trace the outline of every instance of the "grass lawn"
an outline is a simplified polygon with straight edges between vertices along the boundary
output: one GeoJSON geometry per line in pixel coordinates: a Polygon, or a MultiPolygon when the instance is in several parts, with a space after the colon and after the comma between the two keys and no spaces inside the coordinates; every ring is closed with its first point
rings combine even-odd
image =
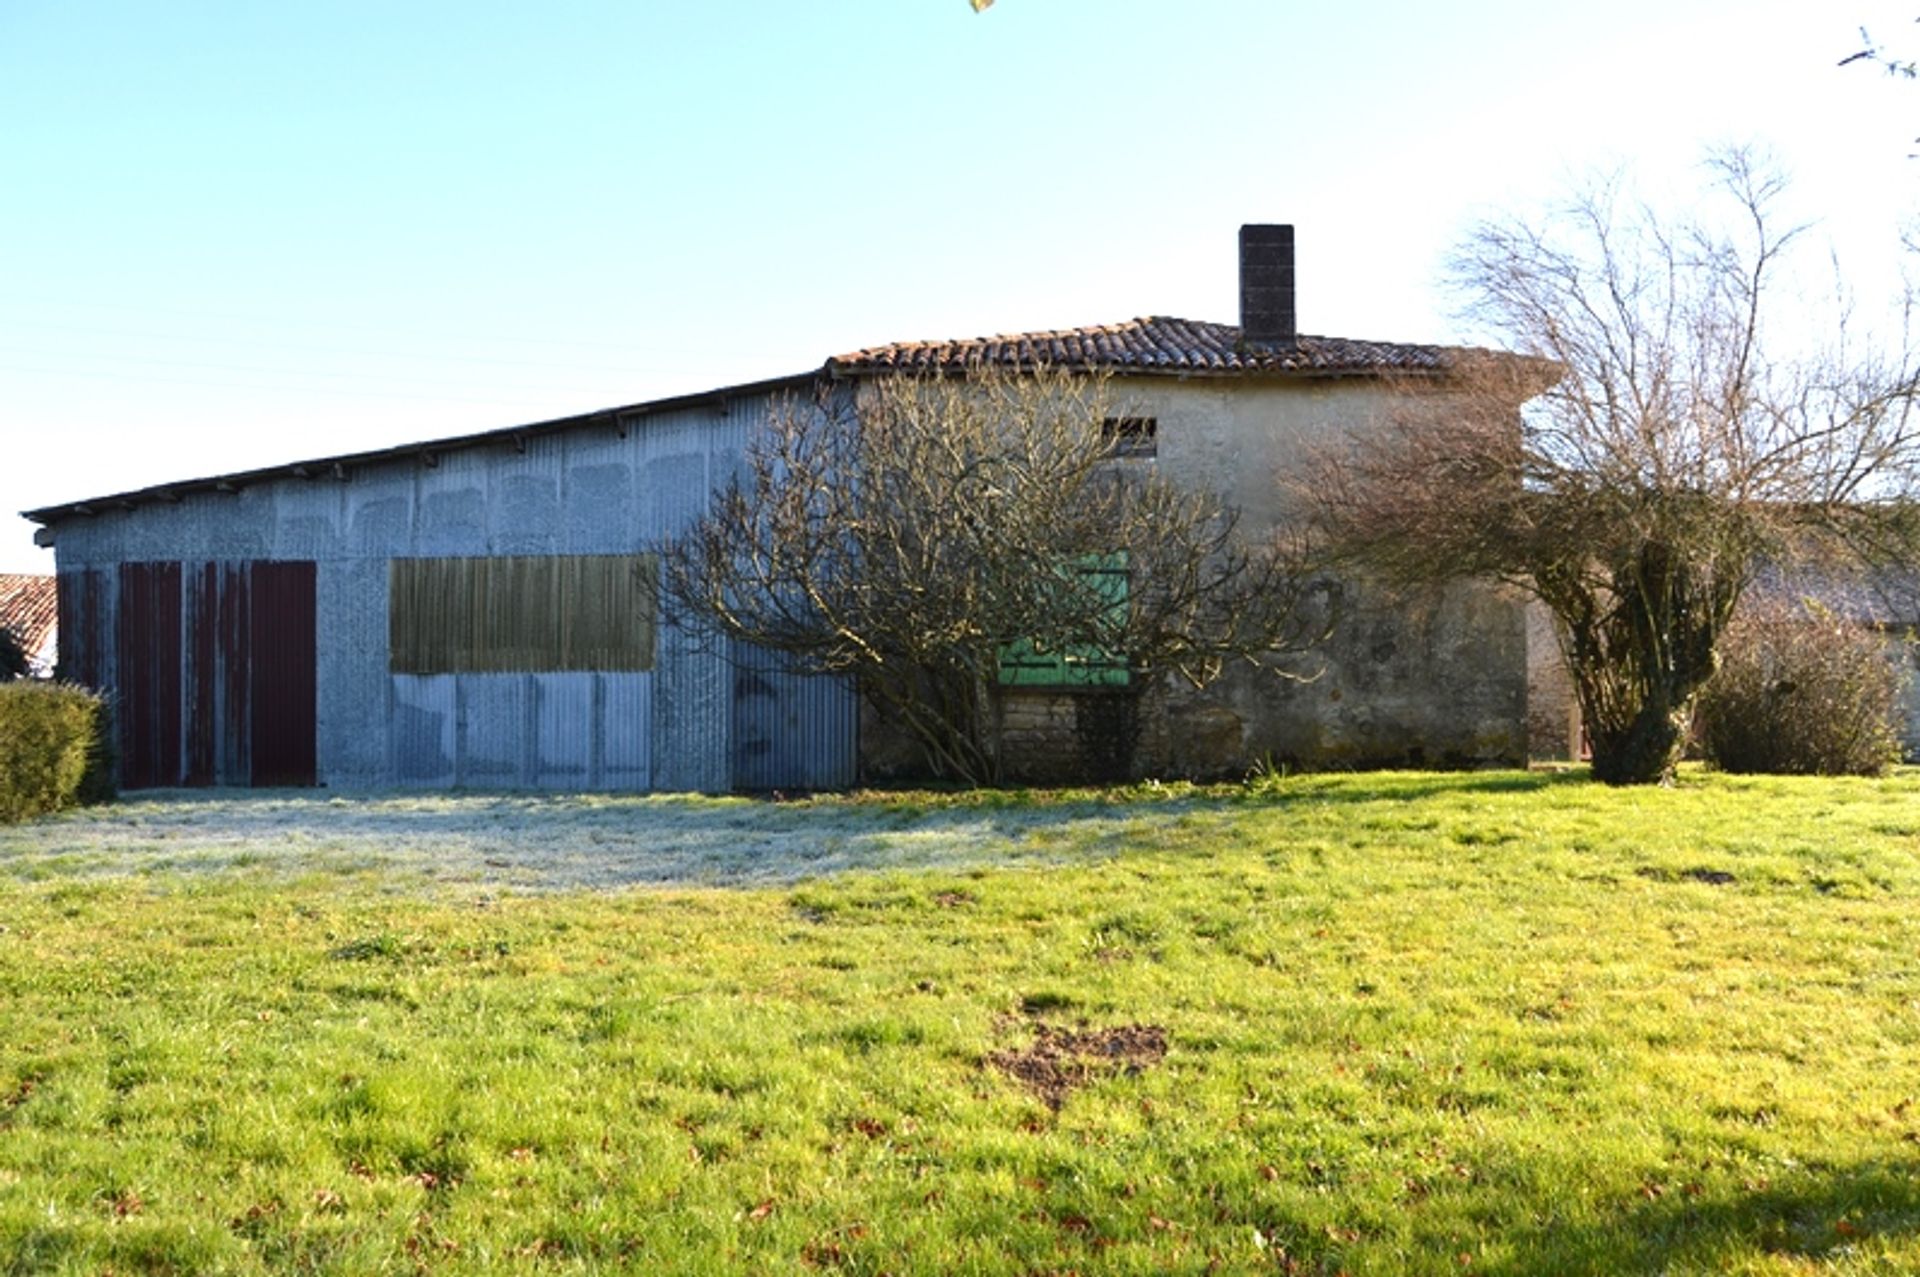
{"type": "Polygon", "coordinates": [[[1920,1273],[1920,772],[1881,781],[1744,780],[1690,773],[1672,790],[1608,791],[1567,774],[1371,775],[1282,779],[1230,790],[946,798],[890,795],[775,806],[730,800],[169,798],[0,831],[0,1273],[412,1272],[1305,1273],[1920,1273]],[[610,885],[590,872],[598,842],[629,884],[675,874],[707,885],[610,885]]]}

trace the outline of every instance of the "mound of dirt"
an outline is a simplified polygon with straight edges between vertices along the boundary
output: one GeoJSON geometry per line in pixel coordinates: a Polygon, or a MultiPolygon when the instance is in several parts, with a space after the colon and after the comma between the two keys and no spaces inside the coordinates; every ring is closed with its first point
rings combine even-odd
{"type": "Polygon", "coordinates": [[[1033,1091],[1056,1113],[1073,1090],[1101,1077],[1134,1075],[1163,1061],[1167,1051],[1167,1032],[1162,1026],[1134,1024],[1095,1029],[1071,1030],[1034,1022],[1032,1043],[1023,1049],[996,1052],[988,1056],[988,1062],[1033,1091]]]}

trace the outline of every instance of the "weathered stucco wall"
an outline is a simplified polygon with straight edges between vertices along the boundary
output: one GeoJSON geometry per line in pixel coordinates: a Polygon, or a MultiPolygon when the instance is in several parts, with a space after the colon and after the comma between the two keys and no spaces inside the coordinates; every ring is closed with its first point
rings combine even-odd
{"type": "Polygon", "coordinates": [[[1529,600],[1526,605],[1528,656],[1528,724],[1530,757],[1545,761],[1577,760],[1581,754],[1581,728],[1572,682],[1556,632],[1558,626],[1548,609],[1537,600],[1529,600]]]}
{"type": "Polygon", "coordinates": [[[1902,695],[1902,747],[1904,759],[1909,762],[1920,761],[1920,632],[1906,629],[1889,629],[1886,637],[1888,660],[1894,667],[1902,672],[1905,679],[1902,695]]]}
{"type": "MultiPolygon", "coordinates": [[[[1521,604],[1508,592],[1475,583],[1396,595],[1351,579],[1342,583],[1340,618],[1329,643],[1292,669],[1308,681],[1293,682],[1251,669],[1231,670],[1203,693],[1167,690],[1165,756],[1141,760],[1153,770],[1174,774],[1229,775],[1266,763],[1314,767],[1396,765],[1470,766],[1522,762],[1526,756],[1526,637],[1521,604]]],[[[1114,393],[1129,414],[1157,417],[1157,459],[1150,463],[1174,481],[1222,490],[1242,512],[1242,532],[1251,537],[1265,536],[1296,513],[1297,481],[1311,451],[1333,445],[1349,431],[1379,425],[1402,407],[1393,390],[1375,379],[1170,380],[1116,379],[1114,393]]]]}
{"type": "MultiPolygon", "coordinates": [[[[1527,756],[1527,638],[1521,602],[1509,592],[1475,583],[1397,595],[1350,579],[1340,584],[1340,621],[1327,644],[1289,666],[1293,679],[1246,667],[1231,670],[1202,692],[1174,683],[1148,690],[1139,707],[1138,744],[1131,772],[1137,776],[1237,777],[1262,764],[1313,768],[1399,765],[1468,766],[1522,763],[1527,756]]],[[[1113,414],[1156,419],[1155,456],[1115,464],[1152,467],[1179,484],[1221,491],[1242,512],[1241,531],[1249,537],[1267,536],[1297,514],[1295,482],[1310,451],[1388,419],[1401,405],[1381,382],[1370,378],[1205,378],[1126,377],[1112,380],[1113,414]]],[[[1000,693],[1001,744],[1011,778],[1047,783],[1086,773],[1089,741],[1106,709],[1089,692],[1022,689],[1000,693]]],[[[911,744],[869,712],[863,725],[862,766],[877,780],[913,774],[916,756],[911,744]]]]}

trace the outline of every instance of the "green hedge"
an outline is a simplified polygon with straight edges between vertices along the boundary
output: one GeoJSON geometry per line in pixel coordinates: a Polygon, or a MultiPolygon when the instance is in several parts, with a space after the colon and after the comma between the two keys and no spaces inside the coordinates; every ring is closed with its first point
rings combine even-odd
{"type": "Polygon", "coordinates": [[[0,823],[15,822],[74,805],[108,800],[114,789],[108,706],[101,695],[75,686],[33,681],[0,683],[0,823]]]}

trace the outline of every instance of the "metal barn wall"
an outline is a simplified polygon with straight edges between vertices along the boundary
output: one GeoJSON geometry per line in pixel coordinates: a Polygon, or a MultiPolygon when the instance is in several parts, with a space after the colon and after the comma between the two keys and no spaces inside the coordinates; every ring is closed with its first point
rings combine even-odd
{"type": "Polygon", "coordinates": [[[857,778],[857,759],[850,745],[858,739],[858,700],[842,680],[794,674],[777,654],[737,644],[733,650],[733,771],[735,788],[752,791],[841,789],[851,786],[857,778]]]}
{"type": "MultiPolygon", "coordinates": [[[[389,669],[389,562],[397,557],[633,554],[704,510],[711,490],[734,472],[748,434],[767,421],[767,397],[748,395],[719,408],[691,408],[458,451],[303,479],[288,478],[61,521],[56,536],[65,633],[108,636],[103,643],[79,638],[71,659],[98,684],[117,682],[116,609],[125,565],[171,561],[193,570],[211,560],[306,560],[314,563],[315,684],[313,734],[317,780],[335,786],[509,787],[698,790],[820,787],[819,777],[853,779],[856,745],[845,689],[783,675],[765,690],[747,687],[755,706],[736,713],[736,673],[724,650],[661,624],[653,669],[643,672],[402,674],[389,669]],[[738,753],[734,738],[737,723],[765,738],[777,721],[781,745],[738,753]]],[[[196,654],[183,650],[173,660],[190,678],[196,654]]]]}

